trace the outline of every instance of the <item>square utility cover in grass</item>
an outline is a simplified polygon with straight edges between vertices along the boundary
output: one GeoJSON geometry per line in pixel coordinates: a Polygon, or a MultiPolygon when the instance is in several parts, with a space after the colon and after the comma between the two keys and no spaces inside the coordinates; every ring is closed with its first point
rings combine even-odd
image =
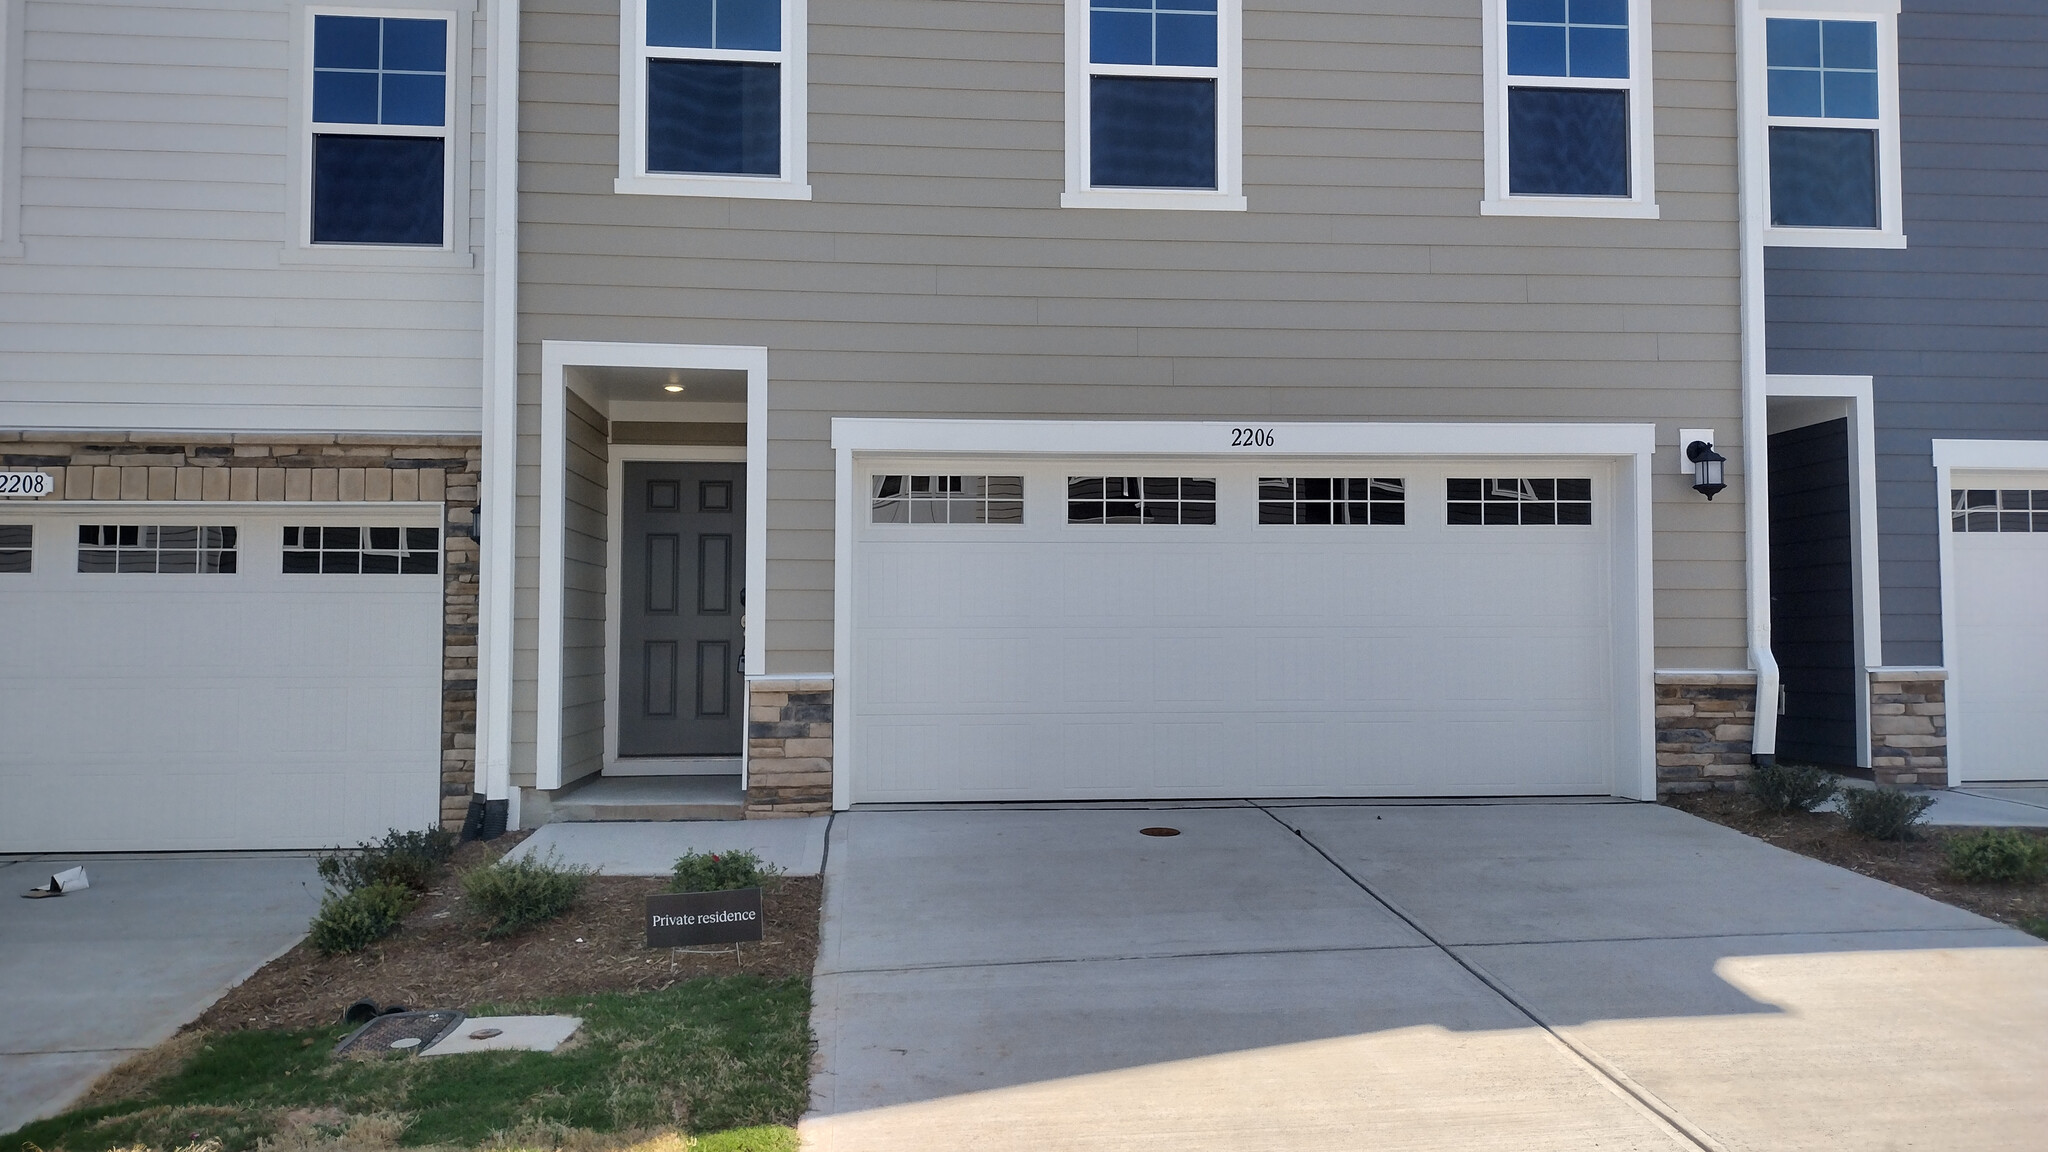
{"type": "Polygon", "coordinates": [[[586,1023],[576,1039],[555,1053],[486,1053],[425,1060],[403,1055],[374,1060],[334,1060],[328,1054],[347,1027],[192,1034],[162,1052],[158,1069],[108,1086],[85,1106],[0,1138],[0,1151],[91,1152],[133,1148],[242,1152],[265,1142],[278,1149],[410,1147],[576,1149],[643,1147],[650,1152],[794,1152],[794,1124],[808,1102],[809,982],[742,975],[691,980],[660,991],[555,998],[496,1010],[581,1016],[586,1023]]]}

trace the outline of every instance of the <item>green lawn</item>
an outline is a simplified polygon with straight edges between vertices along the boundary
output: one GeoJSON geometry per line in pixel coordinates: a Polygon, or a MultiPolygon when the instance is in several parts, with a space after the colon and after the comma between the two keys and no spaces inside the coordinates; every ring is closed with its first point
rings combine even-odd
{"type": "Polygon", "coordinates": [[[0,1138],[0,1152],[94,1152],[128,1148],[252,1150],[266,1138],[281,1147],[454,1147],[531,1148],[629,1146],[709,1152],[794,1152],[794,1123],[807,1104],[810,1049],[808,982],[738,976],[693,980],[659,992],[572,997],[484,1009],[475,1014],[564,1013],[585,1019],[579,1037],[558,1054],[494,1053],[431,1058],[330,1059],[329,1050],[348,1030],[340,1026],[306,1031],[252,1031],[212,1036],[183,1065],[128,1099],[75,1110],[0,1138]]]}

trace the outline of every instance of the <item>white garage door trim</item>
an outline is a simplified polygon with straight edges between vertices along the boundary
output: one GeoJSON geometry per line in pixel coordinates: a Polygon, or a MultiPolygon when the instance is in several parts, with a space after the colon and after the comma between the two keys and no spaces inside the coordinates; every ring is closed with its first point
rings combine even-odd
{"type": "Polygon", "coordinates": [[[23,708],[42,685],[64,731],[0,757],[0,783],[10,782],[15,808],[0,812],[0,833],[16,850],[61,851],[329,848],[382,834],[390,826],[420,828],[439,821],[444,548],[439,546],[433,573],[284,573],[283,529],[287,526],[432,528],[442,543],[442,506],[437,503],[177,503],[108,501],[0,505],[0,520],[34,525],[31,571],[0,576],[0,597],[44,606],[0,671],[0,686],[23,708]],[[233,573],[78,572],[80,525],[235,526],[233,573]],[[24,791],[59,809],[26,826],[4,819],[26,813],[24,791]],[[74,738],[79,717],[96,715],[112,740],[74,738]],[[64,685],[96,686],[89,697],[68,695],[64,685]],[[195,594],[190,613],[178,612],[178,596],[195,594]]]}
{"type": "Polygon", "coordinates": [[[854,669],[857,517],[867,506],[856,488],[861,461],[881,456],[959,456],[1073,459],[1204,458],[1248,463],[1263,459],[1402,457],[1488,459],[1562,457],[1611,461],[1615,466],[1612,547],[1617,557],[1615,647],[1633,659],[1617,660],[1614,707],[1615,795],[1647,800],[1655,799],[1652,664],[1653,618],[1650,499],[1655,426],[1635,424],[1449,424],[914,420],[839,417],[832,421],[836,468],[834,631],[835,643],[834,806],[850,807],[861,770],[854,669]]]}
{"type": "Polygon", "coordinates": [[[2048,487],[2048,441],[1933,439],[1932,456],[1937,475],[1935,491],[1941,577],[1942,647],[1947,674],[1946,702],[1948,781],[1950,787],[2005,778],[1973,771],[1973,767],[1989,770],[1989,765],[1973,766],[1970,718],[1970,669],[1959,656],[1964,650],[1958,594],[1961,582],[1956,553],[1956,535],[1949,527],[1949,496],[1953,488],[2048,487]]]}

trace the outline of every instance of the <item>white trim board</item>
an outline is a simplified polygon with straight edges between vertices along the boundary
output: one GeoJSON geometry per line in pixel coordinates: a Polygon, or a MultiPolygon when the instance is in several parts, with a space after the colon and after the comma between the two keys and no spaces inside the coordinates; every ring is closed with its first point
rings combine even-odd
{"type": "Polygon", "coordinates": [[[1968,671],[1955,659],[1958,648],[1954,537],[1949,521],[1949,491],[1957,485],[1957,471],[1969,478],[1973,473],[2048,470],[2048,440],[1935,439],[1931,441],[1931,459],[1936,471],[1934,511],[1938,536],[1942,646],[1948,684],[1945,694],[1947,741],[1948,784],[1953,787],[1969,782],[1967,709],[1962,690],[1967,684],[1968,671]]]}
{"type": "Polygon", "coordinates": [[[1617,577],[1617,589],[1627,589],[1635,602],[1615,622],[1635,668],[1629,684],[1617,686],[1618,732],[1628,732],[1618,763],[1636,765],[1632,777],[1615,781],[1615,794],[1655,800],[1651,483],[1657,431],[1652,424],[1360,423],[1288,423],[1264,421],[1069,421],[931,420],[835,417],[831,427],[835,462],[834,561],[834,808],[849,808],[859,760],[851,694],[856,517],[866,505],[855,490],[856,458],[877,455],[1055,456],[1065,458],[1091,455],[1273,458],[1367,456],[1526,457],[1561,456],[1605,458],[1617,462],[1615,551],[1629,555],[1635,572],[1617,577]],[[1232,448],[1233,432],[1254,428],[1270,434],[1269,447],[1232,448]]]}
{"type": "MultiPolygon", "coordinates": [[[[766,588],[766,347],[553,341],[543,341],[540,389],[541,425],[540,519],[538,577],[535,786],[545,791],[561,787],[562,653],[566,550],[566,400],[569,366],[735,370],[747,373],[747,484],[750,496],[747,514],[748,551],[745,560],[745,580],[750,592],[744,641],[746,668],[762,667],[769,597],[766,588]]],[[[602,397],[583,396],[603,413],[608,405],[602,397]]],[[[622,446],[635,453],[646,446],[622,446]]]]}
{"type": "Polygon", "coordinates": [[[1767,400],[1835,401],[1840,407],[1825,418],[1847,417],[1851,435],[1850,470],[1853,610],[1856,621],[1856,664],[1863,673],[1859,678],[1857,766],[1870,768],[1871,755],[1869,670],[1883,662],[1881,576],[1879,567],[1873,378],[1868,376],[1798,375],[1770,375],[1765,378],[1767,400]]]}

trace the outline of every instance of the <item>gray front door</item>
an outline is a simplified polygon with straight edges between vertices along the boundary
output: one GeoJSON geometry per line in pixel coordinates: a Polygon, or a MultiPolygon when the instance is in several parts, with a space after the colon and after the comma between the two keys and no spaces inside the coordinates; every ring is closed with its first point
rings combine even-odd
{"type": "Polygon", "coordinates": [[[739,756],[743,748],[744,692],[741,672],[744,552],[744,464],[626,462],[624,468],[620,649],[619,756],[739,756]]]}

